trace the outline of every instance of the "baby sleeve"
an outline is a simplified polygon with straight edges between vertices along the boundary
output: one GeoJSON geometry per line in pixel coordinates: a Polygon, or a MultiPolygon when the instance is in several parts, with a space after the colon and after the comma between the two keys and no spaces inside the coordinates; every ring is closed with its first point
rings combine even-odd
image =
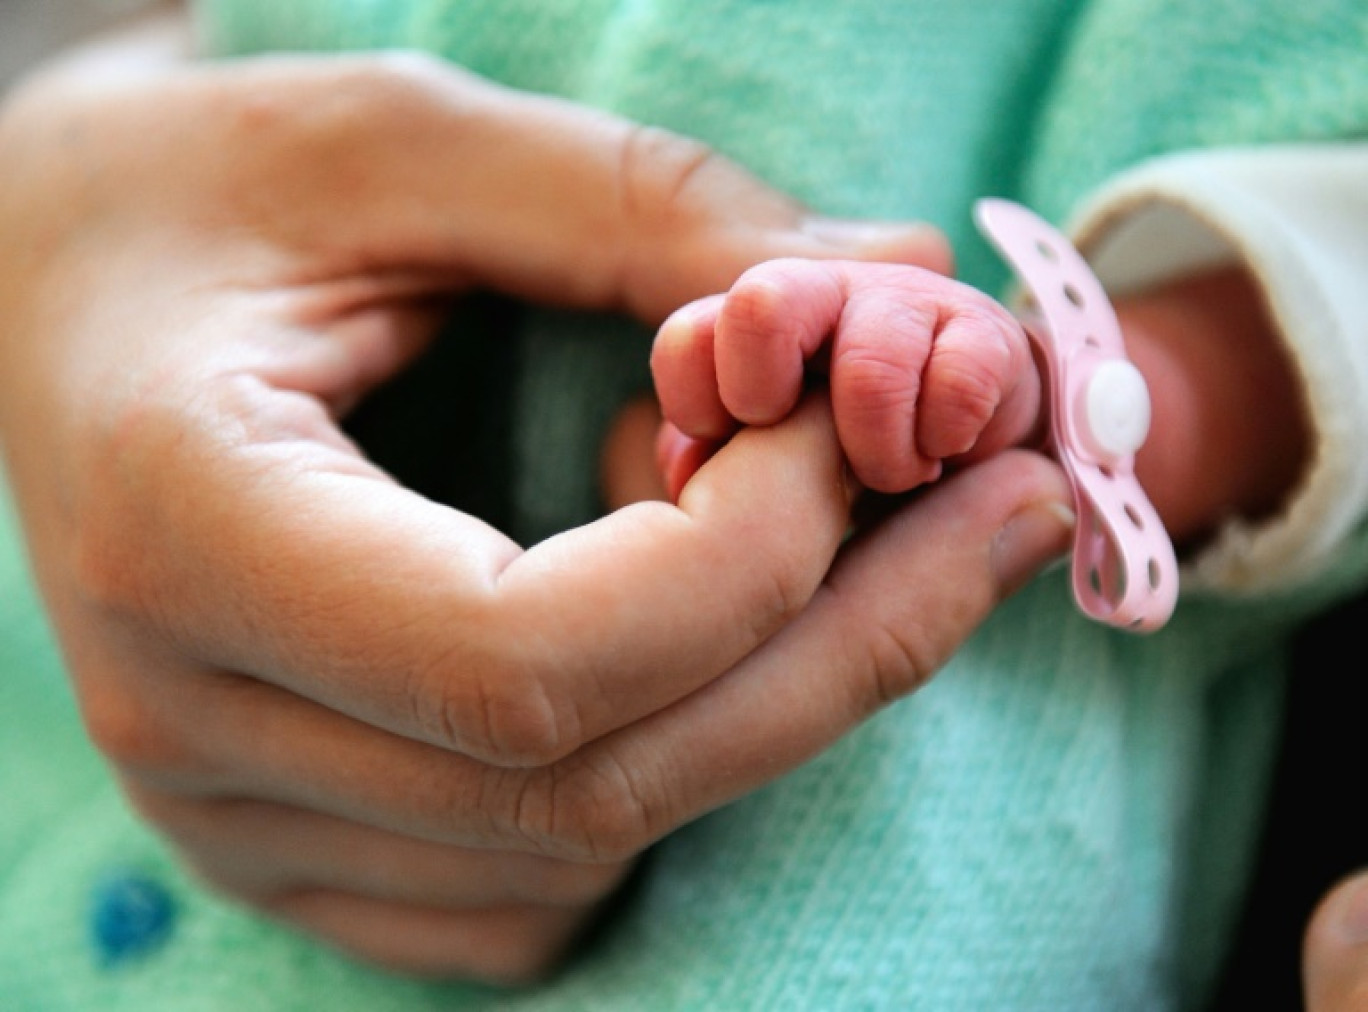
{"type": "Polygon", "coordinates": [[[1346,542],[1367,538],[1360,530],[1368,503],[1368,337],[1368,143],[1316,143],[1217,148],[1163,155],[1119,174],[1084,201],[1066,228],[1113,297],[1207,267],[1243,263],[1262,291],[1269,314],[1300,375],[1314,442],[1309,464],[1282,511],[1257,523],[1232,518],[1186,567],[1192,585],[1230,593],[1257,593],[1296,588],[1341,559],[1346,542]]]}

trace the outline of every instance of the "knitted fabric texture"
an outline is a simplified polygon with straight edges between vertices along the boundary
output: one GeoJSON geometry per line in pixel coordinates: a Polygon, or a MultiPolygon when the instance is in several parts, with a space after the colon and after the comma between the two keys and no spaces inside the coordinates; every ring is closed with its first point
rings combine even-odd
{"type": "MultiPolygon", "coordinates": [[[[1143,638],[1107,630],[1076,615],[1060,570],[1042,576],[1000,609],[921,693],[890,708],[792,775],[679,831],[659,845],[611,920],[557,979],[526,992],[416,983],[377,973],[212,896],[187,879],[157,839],[131,816],[81,734],[10,529],[0,547],[0,784],[7,804],[0,832],[0,995],[15,1009],[488,1009],[927,1009],[1154,1010],[1198,1007],[1216,972],[1249,863],[1274,745],[1289,630],[1328,596],[1323,588],[1243,600],[1188,597],[1164,632],[1143,638]],[[102,876],[121,867],[161,882],[177,905],[169,938],[138,958],[103,963],[89,941],[89,901],[102,876]]],[[[948,232],[964,280],[998,293],[1007,275],[969,224],[972,199],[988,194],[1018,199],[1058,221],[1117,172],[1163,151],[1241,142],[1349,136],[1368,126],[1368,9],[1343,0],[1211,0],[970,0],[954,3],[697,0],[482,0],[213,0],[199,9],[207,37],[221,53],[420,46],[510,85],[561,94],[698,137],[827,214],[927,219],[948,232]]],[[[622,320],[530,310],[522,319],[512,424],[515,466],[509,529],[527,543],[595,515],[594,454],[612,407],[645,383],[649,334],[622,320]]],[[[1368,572],[1368,551],[1355,541],[1341,562],[1352,575],[1368,572]]]]}

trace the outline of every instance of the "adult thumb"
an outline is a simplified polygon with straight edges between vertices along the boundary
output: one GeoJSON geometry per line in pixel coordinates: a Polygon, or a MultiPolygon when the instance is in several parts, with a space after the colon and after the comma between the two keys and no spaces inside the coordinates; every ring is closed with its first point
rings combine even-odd
{"type": "Polygon", "coordinates": [[[281,153],[267,170],[295,242],[325,246],[339,261],[400,264],[538,301],[596,309],[624,309],[655,323],[683,302],[724,289],[753,263],[783,255],[906,262],[948,273],[952,266],[948,244],[936,228],[920,223],[859,222],[821,217],[700,142],[561,99],[507,88],[435,58],[406,53],[353,56],[305,56],[234,62],[217,69],[228,92],[258,103],[271,95],[271,115],[253,114],[254,143],[265,158],[281,153]]]}

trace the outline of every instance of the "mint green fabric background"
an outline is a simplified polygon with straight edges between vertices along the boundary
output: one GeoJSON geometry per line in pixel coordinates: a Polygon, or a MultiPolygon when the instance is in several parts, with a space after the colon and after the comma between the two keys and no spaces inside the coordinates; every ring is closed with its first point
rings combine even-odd
{"type": "MultiPolygon", "coordinates": [[[[0,826],[0,994],[16,1009],[889,1009],[1160,1009],[1197,1007],[1216,967],[1247,866],[1274,743],[1288,632],[1302,616],[1358,584],[1368,562],[1364,539],[1347,546],[1337,570],[1300,596],[1240,603],[1188,597],[1163,633],[1141,639],[1105,630],[1074,614],[1061,571],[1047,574],[1001,609],[924,692],[889,709],[800,771],[665,840],[615,918],[560,979],[526,994],[415,984],[370,971],[207,895],[186,879],[153,836],[135,822],[82,738],[10,530],[0,531],[0,783],[6,807],[0,826]],[[159,877],[181,910],[169,942],[140,961],[102,966],[87,936],[90,893],[101,877],[127,867],[159,877]]],[[[1056,219],[1115,172],[1159,151],[1229,142],[1361,136],[1368,121],[1368,6],[1336,0],[1211,0],[972,0],[954,3],[779,0],[477,0],[211,0],[200,5],[203,23],[220,52],[422,46],[507,83],[566,95],[697,136],[829,214],[927,218],[948,231],[967,280],[996,292],[1006,275],[971,229],[968,208],[977,195],[1015,196],[1056,219]]],[[[621,321],[538,312],[527,321],[518,413],[518,534],[529,540],[593,516],[592,462],[604,410],[643,382],[648,335],[621,321]]]]}

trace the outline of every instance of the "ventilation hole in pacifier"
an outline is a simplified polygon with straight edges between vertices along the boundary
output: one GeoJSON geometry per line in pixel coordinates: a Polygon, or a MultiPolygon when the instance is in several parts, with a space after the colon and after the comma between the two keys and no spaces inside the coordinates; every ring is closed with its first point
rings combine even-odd
{"type": "Polygon", "coordinates": [[[1149,580],[1149,584],[1151,591],[1158,591],[1161,579],[1162,569],[1157,559],[1151,557],[1148,561],[1147,569],[1149,580]]]}
{"type": "Polygon", "coordinates": [[[1042,258],[1052,263],[1059,263],[1059,258],[1057,251],[1048,243],[1042,239],[1037,239],[1035,242],[1036,251],[1042,258]]]}
{"type": "Polygon", "coordinates": [[[1109,565],[1104,562],[1089,567],[1087,577],[1090,590],[1095,597],[1108,602],[1118,602],[1124,597],[1127,581],[1124,565],[1109,565]]]}
{"type": "Polygon", "coordinates": [[[1131,503],[1125,503],[1123,507],[1125,514],[1137,530],[1144,530],[1144,523],[1142,515],[1137,511],[1131,503]]]}
{"type": "Polygon", "coordinates": [[[1062,290],[1064,295],[1069,302],[1077,308],[1082,309],[1085,304],[1083,297],[1076,287],[1069,283],[1065,283],[1062,290]]]}

